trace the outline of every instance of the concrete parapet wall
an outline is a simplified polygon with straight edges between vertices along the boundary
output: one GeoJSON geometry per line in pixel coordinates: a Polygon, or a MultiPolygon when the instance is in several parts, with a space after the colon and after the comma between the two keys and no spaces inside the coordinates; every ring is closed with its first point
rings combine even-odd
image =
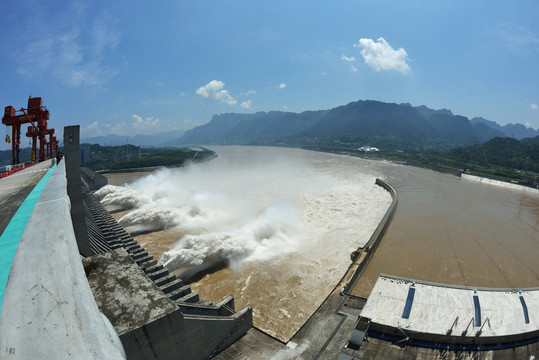
{"type": "Polygon", "coordinates": [[[87,281],[80,258],[70,213],[70,201],[66,191],[67,183],[63,160],[51,175],[29,219],[13,261],[4,298],[0,320],[0,359],[123,359],[122,350],[115,343],[119,338],[110,332],[98,309],[87,281]]]}
{"type": "Polygon", "coordinates": [[[387,190],[392,195],[392,201],[384,216],[371,236],[364,249],[368,249],[366,255],[359,265],[357,269],[346,287],[345,287],[344,291],[347,295],[351,295],[349,293],[354,287],[360,277],[366,268],[379,244],[397,208],[398,202],[398,194],[396,189],[391,185],[383,180],[376,178],[376,184],[387,190]]]}
{"type": "Polygon", "coordinates": [[[376,184],[384,188],[391,194],[392,198],[392,202],[382,220],[374,232],[366,245],[371,249],[376,249],[396,210],[398,202],[398,194],[395,188],[391,185],[383,180],[376,178],[376,184]]]}

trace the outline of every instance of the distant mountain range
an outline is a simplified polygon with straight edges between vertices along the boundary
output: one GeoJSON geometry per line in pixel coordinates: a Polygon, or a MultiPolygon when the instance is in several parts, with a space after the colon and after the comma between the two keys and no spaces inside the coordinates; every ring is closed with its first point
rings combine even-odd
{"type": "Polygon", "coordinates": [[[525,126],[521,124],[508,124],[501,126],[495,122],[487,120],[481,117],[475,117],[470,120],[471,123],[476,124],[482,123],[486,125],[490,128],[498,131],[502,133],[507,137],[512,137],[517,139],[530,138],[539,135],[539,130],[535,130],[531,128],[525,126]]]}
{"type": "Polygon", "coordinates": [[[399,104],[367,100],[360,100],[328,110],[308,111],[298,113],[277,111],[261,112],[250,114],[228,113],[213,116],[210,122],[187,131],[174,131],[148,135],[121,136],[115,135],[82,138],[81,143],[99,144],[105,146],[129,144],[146,147],[229,144],[244,145],[299,145],[312,144],[313,146],[336,143],[348,144],[354,146],[370,145],[385,149],[429,148],[440,149],[483,143],[495,137],[511,137],[519,140],[539,136],[539,131],[520,124],[509,124],[502,126],[493,121],[478,117],[471,119],[453,114],[451,110],[445,109],[436,110],[423,106],[413,106],[407,103],[399,104]]]}
{"type": "Polygon", "coordinates": [[[80,143],[98,144],[102,146],[115,146],[128,144],[133,145],[147,147],[157,147],[166,146],[165,143],[177,140],[179,138],[185,133],[182,131],[177,131],[163,132],[150,135],[142,135],[138,134],[133,136],[107,135],[106,136],[90,137],[81,138],[80,143]]]}
{"type": "Polygon", "coordinates": [[[302,112],[298,113],[275,111],[246,114],[229,113],[213,116],[210,122],[187,131],[181,138],[168,143],[168,145],[220,144],[255,145],[322,143],[334,142],[352,144],[369,145],[388,149],[421,147],[440,148],[450,148],[466,145],[483,143],[495,137],[512,137],[519,139],[538,136],[539,132],[519,124],[512,124],[501,126],[494,122],[479,118],[470,119],[456,115],[446,109],[436,110],[423,106],[415,107],[409,104],[398,104],[367,100],[361,100],[328,110],[302,112]]]}

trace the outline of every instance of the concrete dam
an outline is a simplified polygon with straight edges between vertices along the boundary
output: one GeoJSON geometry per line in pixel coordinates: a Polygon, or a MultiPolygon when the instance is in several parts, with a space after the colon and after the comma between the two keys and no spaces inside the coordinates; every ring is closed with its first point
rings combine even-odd
{"type": "Polygon", "coordinates": [[[91,194],[90,189],[95,180],[79,172],[78,145],[71,149],[66,141],[65,160],[51,166],[49,161],[43,162],[20,173],[19,179],[6,177],[2,185],[9,189],[17,186],[25,176],[35,180],[34,172],[45,174],[22,202],[3,232],[2,241],[2,306],[0,321],[0,339],[2,358],[24,359],[39,358],[59,359],[71,357],[79,359],[207,359],[220,352],[252,328],[252,310],[249,306],[236,311],[233,298],[229,296],[215,303],[204,300],[160,265],[129,235],[116,222],[91,194]],[[9,180],[17,182],[10,187],[9,180]]]}
{"type": "Polygon", "coordinates": [[[217,300],[206,300],[166,268],[117,223],[92,194],[93,190],[101,186],[99,176],[83,170],[79,173],[78,150],[74,147],[58,165],[40,163],[20,172],[25,179],[6,176],[0,183],[3,204],[14,203],[17,214],[7,214],[11,221],[2,220],[2,275],[5,279],[0,317],[0,349],[3,359],[45,358],[160,359],[176,358],[197,359],[247,359],[258,358],[323,359],[330,358],[349,359],[406,357],[411,358],[529,358],[537,355],[538,303],[537,288],[503,289],[495,293],[487,289],[471,286],[459,288],[382,274],[369,298],[355,292],[383,243],[383,238],[397,209],[397,193],[388,183],[379,181],[393,196],[392,204],[366,244],[352,254],[352,264],[337,285],[293,336],[286,343],[274,338],[253,327],[253,307],[246,305],[236,309],[234,296],[226,296],[217,300]],[[15,192],[11,191],[27,183],[34,189],[15,192]],[[450,308],[461,310],[446,319],[443,315],[450,308]],[[435,325],[424,328],[424,322],[435,325]]]}

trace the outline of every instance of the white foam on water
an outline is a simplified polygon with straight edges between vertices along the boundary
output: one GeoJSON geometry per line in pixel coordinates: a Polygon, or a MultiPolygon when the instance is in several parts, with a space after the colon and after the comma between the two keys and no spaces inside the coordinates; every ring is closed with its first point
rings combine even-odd
{"type": "Polygon", "coordinates": [[[280,202],[268,206],[263,213],[256,217],[249,219],[243,219],[245,223],[239,228],[233,227],[242,221],[237,220],[231,224],[233,226],[219,231],[202,233],[194,235],[187,235],[180,240],[173,249],[164,253],[160,261],[169,269],[188,266],[225,262],[230,266],[237,269],[242,261],[248,262],[253,261],[265,260],[291,252],[296,249],[296,243],[299,238],[301,224],[298,211],[293,205],[280,202]]]}
{"type": "Polygon", "coordinates": [[[150,202],[150,200],[140,195],[135,191],[125,187],[121,187],[112,185],[107,185],[95,192],[94,195],[99,199],[103,206],[114,205],[118,205],[124,208],[133,208],[137,207],[142,206],[150,202]]]}
{"type": "Polygon", "coordinates": [[[133,210],[122,217],[117,222],[129,231],[134,231],[129,228],[136,227],[140,230],[156,230],[167,229],[179,225],[179,224],[184,216],[181,212],[169,209],[159,209],[145,207],[133,210]]]}
{"type": "Polygon", "coordinates": [[[223,262],[238,272],[245,264],[281,258],[293,252],[304,257],[306,271],[329,258],[331,263],[321,276],[334,272],[342,272],[342,264],[350,263],[349,254],[367,241],[390,202],[389,194],[374,184],[376,176],[359,167],[355,168],[341,163],[346,157],[328,155],[322,158],[317,154],[299,150],[240,148],[236,152],[228,150],[226,155],[203,164],[177,169],[162,169],[123,187],[106,186],[95,194],[105,206],[110,204],[130,206],[136,209],[119,220],[122,226],[155,230],[177,227],[186,235],[159,259],[169,269],[192,266],[201,269],[223,262]]]}

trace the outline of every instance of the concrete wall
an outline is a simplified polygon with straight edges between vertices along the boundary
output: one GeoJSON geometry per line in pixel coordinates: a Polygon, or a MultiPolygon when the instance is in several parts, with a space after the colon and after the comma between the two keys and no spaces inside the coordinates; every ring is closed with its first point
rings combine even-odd
{"type": "Polygon", "coordinates": [[[350,290],[354,288],[358,280],[366,268],[379,244],[396,210],[398,203],[398,194],[395,188],[383,180],[376,178],[376,184],[387,190],[392,195],[392,202],[390,205],[383,218],[371,236],[371,237],[363,249],[368,249],[367,255],[365,257],[359,265],[358,268],[348,283],[344,290],[346,295],[350,295],[350,290]]]}
{"type": "Polygon", "coordinates": [[[519,334],[499,336],[460,336],[460,334],[448,335],[444,335],[418,332],[406,329],[402,330],[394,327],[372,322],[369,327],[368,335],[372,337],[378,338],[394,342],[405,338],[404,333],[409,337],[411,345],[416,346],[444,349],[449,348],[453,350],[467,347],[470,351],[481,348],[494,350],[504,348],[512,348],[538,342],[539,340],[539,330],[519,334]]]}
{"type": "Polygon", "coordinates": [[[110,332],[98,309],[87,281],[78,250],[70,214],[70,202],[66,189],[65,162],[62,161],[49,179],[34,209],[23,234],[12,265],[2,307],[0,322],[0,359],[123,359],[122,349],[118,348],[119,339],[110,332]]]}
{"type": "Polygon", "coordinates": [[[64,126],[64,160],[60,162],[65,162],[67,181],[67,192],[71,202],[71,216],[79,251],[85,257],[93,255],[91,249],[86,226],[85,216],[82,199],[80,171],[80,156],[79,133],[79,126],[64,126]]]}
{"type": "Polygon", "coordinates": [[[246,333],[252,327],[252,312],[250,308],[244,308],[232,317],[219,317],[183,315],[180,309],[141,327],[120,336],[129,360],[167,359],[190,360],[207,359],[224,349],[246,333]]]}

